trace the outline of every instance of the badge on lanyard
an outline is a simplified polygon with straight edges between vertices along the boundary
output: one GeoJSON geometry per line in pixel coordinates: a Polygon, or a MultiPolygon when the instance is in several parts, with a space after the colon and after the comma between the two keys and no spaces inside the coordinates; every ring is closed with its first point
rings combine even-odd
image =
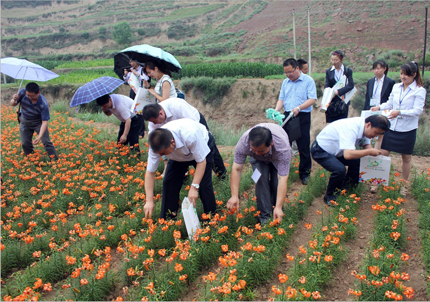
{"type": "Polygon", "coordinates": [[[376,98],[371,98],[370,101],[370,107],[372,107],[379,106],[378,102],[376,98]]]}

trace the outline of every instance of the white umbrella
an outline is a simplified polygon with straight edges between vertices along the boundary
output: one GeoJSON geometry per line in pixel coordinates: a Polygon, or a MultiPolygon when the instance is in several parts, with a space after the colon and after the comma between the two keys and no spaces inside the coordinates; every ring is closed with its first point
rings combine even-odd
{"type": "Polygon", "coordinates": [[[15,79],[22,79],[19,88],[20,90],[23,80],[46,81],[50,80],[59,76],[55,73],[39,65],[24,59],[20,59],[12,57],[1,58],[1,72],[15,79]]]}

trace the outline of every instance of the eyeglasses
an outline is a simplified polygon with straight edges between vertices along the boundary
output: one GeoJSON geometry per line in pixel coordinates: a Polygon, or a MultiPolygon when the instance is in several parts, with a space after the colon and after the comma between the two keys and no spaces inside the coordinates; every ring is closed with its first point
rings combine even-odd
{"type": "Polygon", "coordinates": [[[287,71],[283,73],[287,76],[288,76],[292,74],[297,70],[295,69],[291,71],[287,71]]]}

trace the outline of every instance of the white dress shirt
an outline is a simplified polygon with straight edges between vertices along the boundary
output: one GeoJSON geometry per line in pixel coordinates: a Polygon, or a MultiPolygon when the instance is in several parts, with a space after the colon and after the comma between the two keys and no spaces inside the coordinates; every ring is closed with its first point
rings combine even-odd
{"type": "Polygon", "coordinates": [[[386,103],[380,105],[380,110],[388,110],[386,109],[400,110],[399,116],[390,120],[391,124],[390,128],[392,131],[403,132],[407,132],[418,128],[419,117],[423,111],[426,97],[426,90],[422,87],[417,86],[416,81],[415,81],[408,86],[408,88],[403,92],[403,83],[395,84],[388,100],[386,103]]]}
{"type": "Polygon", "coordinates": [[[338,157],[342,156],[344,150],[355,150],[356,148],[357,141],[362,140],[362,145],[370,144],[370,139],[364,137],[364,133],[365,119],[360,117],[355,117],[353,118],[346,118],[338,120],[329,124],[320,132],[316,138],[316,140],[319,146],[328,153],[338,157]]]}
{"type": "Polygon", "coordinates": [[[381,98],[382,88],[384,83],[385,75],[383,75],[381,79],[381,80],[378,81],[378,79],[376,76],[375,79],[372,94],[370,101],[370,105],[371,107],[375,106],[379,106],[381,103],[381,98]]]}
{"type": "Polygon", "coordinates": [[[334,73],[334,77],[336,81],[337,82],[338,82],[344,73],[344,68],[345,68],[343,64],[342,63],[340,70],[339,68],[339,72],[334,66],[332,66],[331,71],[333,71],[334,69],[335,75],[334,73]]]}
{"type": "Polygon", "coordinates": [[[200,119],[200,114],[198,110],[194,107],[187,103],[184,99],[178,98],[170,98],[158,103],[164,110],[166,115],[166,119],[163,123],[157,124],[152,123],[154,122],[148,122],[148,129],[150,133],[155,129],[159,128],[171,121],[184,118],[188,118],[199,123],[200,119]]]}
{"type": "Polygon", "coordinates": [[[136,114],[131,112],[130,109],[134,103],[134,101],[130,98],[126,96],[118,94],[111,94],[110,97],[112,101],[113,108],[107,110],[117,117],[120,121],[124,122],[129,118],[133,118],[136,114]]]}
{"type": "MultiPolygon", "coordinates": [[[[169,122],[161,127],[168,130],[173,134],[173,136],[175,143],[175,147],[172,153],[165,156],[168,158],[175,161],[182,162],[192,161],[194,160],[198,163],[202,162],[210,152],[210,149],[208,145],[209,138],[209,134],[205,126],[197,122],[190,119],[180,119],[169,122]]],[[[160,155],[152,151],[151,147],[149,151],[147,167],[147,171],[151,172],[155,172],[160,162],[160,155]]]]}

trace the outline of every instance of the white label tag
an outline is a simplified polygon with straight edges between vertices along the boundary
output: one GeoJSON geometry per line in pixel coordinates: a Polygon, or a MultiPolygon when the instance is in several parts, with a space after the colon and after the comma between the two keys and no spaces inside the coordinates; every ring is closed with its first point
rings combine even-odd
{"type": "Polygon", "coordinates": [[[261,174],[258,169],[255,169],[251,177],[256,184],[261,176],[261,174]]]}

